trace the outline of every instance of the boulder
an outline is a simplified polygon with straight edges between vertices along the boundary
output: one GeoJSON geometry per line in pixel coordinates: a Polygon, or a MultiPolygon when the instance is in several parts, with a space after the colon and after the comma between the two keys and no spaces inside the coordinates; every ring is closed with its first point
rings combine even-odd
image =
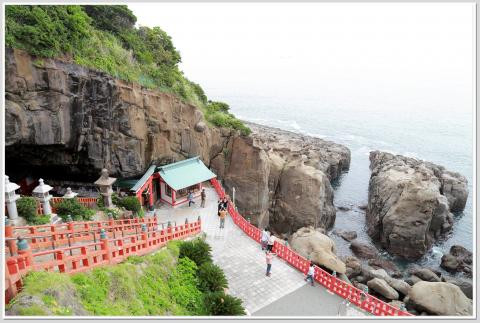
{"type": "Polygon", "coordinates": [[[385,281],[393,288],[404,295],[408,295],[411,289],[411,286],[406,282],[405,281],[393,278],[386,278],[385,281]]]}
{"type": "Polygon", "coordinates": [[[403,310],[401,309],[405,308],[405,303],[401,301],[397,300],[392,300],[392,301],[388,303],[398,309],[403,310]]]}
{"type": "Polygon", "coordinates": [[[289,240],[292,248],[304,257],[319,265],[323,266],[333,271],[344,274],[346,271],[346,265],[335,255],[335,244],[329,237],[317,231],[312,227],[306,227],[300,229],[291,236],[289,240]]]}
{"type": "Polygon", "coordinates": [[[418,282],[423,280],[418,277],[414,275],[412,275],[406,279],[405,278],[405,282],[412,286],[418,282]]]}
{"type": "Polygon", "coordinates": [[[344,206],[338,206],[337,208],[342,211],[350,211],[351,209],[350,207],[344,206]]]}
{"type": "Polygon", "coordinates": [[[461,315],[465,316],[472,315],[472,301],[466,297],[459,287],[451,283],[439,282],[427,282],[423,281],[415,284],[408,295],[410,303],[419,311],[425,311],[431,314],[446,316],[456,316],[461,315]]]}
{"type": "Polygon", "coordinates": [[[368,271],[368,275],[369,277],[385,279],[389,278],[389,276],[387,272],[383,269],[373,269],[368,271]]]}
{"type": "Polygon", "coordinates": [[[413,271],[413,274],[421,279],[425,281],[432,282],[441,282],[441,280],[434,272],[429,269],[425,268],[420,268],[418,269],[413,271]]]}
{"type": "Polygon", "coordinates": [[[388,285],[386,281],[380,278],[375,278],[367,282],[367,286],[371,289],[375,291],[386,298],[392,300],[396,300],[400,297],[399,296],[398,292],[390,286],[388,285]]]}
{"type": "Polygon", "coordinates": [[[459,287],[465,295],[466,296],[470,299],[473,299],[473,288],[472,281],[470,280],[459,278],[455,279],[447,279],[446,282],[453,284],[459,287]]]}
{"type": "Polygon", "coordinates": [[[365,283],[369,280],[364,276],[362,275],[359,275],[355,277],[354,278],[353,280],[357,281],[359,283],[365,283]]]}
{"type": "Polygon", "coordinates": [[[352,241],[350,245],[350,249],[354,252],[354,254],[361,258],[366,259],[376,258],[378,254],[378,252],[375,247],[355,240],[356,241],[352,241]]]}
{"type": "Polygon", "coordinates": [[[384,259],[377,258],[375,259],[369,259],[368,262],[369,265],[375,268],[381,268],[385,270],[390,273],[394,273],[399,271],[399,268],[391,261],[384,259]]]}
{"type": "Polygon", "coordinates": [[[355,231],[351,231],[335,230],[334,233],[339,236],[343,238],[345,240],[350,242],[351,241],[357,238],[357,234],[355,231]]]}
{"type": "Polygon", "coordinates": [[[465,208],[464,201],[468,195],[466,178],[459,174],[447,171],[441,166],[407,157],[376,151],[372,151],[370,155],[370,167],[372,171],[369,183],[368,206],[366,211],[367,229],[368,234],[392,254],[411,260],[419,259],[428,251],[436,240],[447,233],[451,229],[453,221],[452,211],[465,208]]]}
{"type": "Polygon", "coordinates": [[[360,282],[353,282],[353,284],[354,286],[362,291],[368,290],[366,289],[369,287],[366,287],[368,286],[360,282]]]}
{"type": "Polygon", "coordinates": [[[471,267],[472,269],[472,252],[463,247],[458,245],[453,245],[450,249],[449,253],[442,256],[441,261],[441,267],[448,271],[453,273],[460,272],[464,272],[470,275],[472,272],[471,267]]]}
{"type": "Polygon", "coordinates": [[[200,121],[197,123],[196,123],[194,127],[195,131],[200,132],[204,132],[207,127],[205,123],[206,122],[200,121]]]}

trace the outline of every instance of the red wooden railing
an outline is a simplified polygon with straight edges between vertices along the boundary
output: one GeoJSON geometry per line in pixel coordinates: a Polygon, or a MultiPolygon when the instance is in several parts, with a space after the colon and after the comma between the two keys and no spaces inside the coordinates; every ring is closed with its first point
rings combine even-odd
{"type": "Polygon", "coordinates": [[[69,244],[88,241],[94,242],[99,235],[101,228],[106,231],[107,237],[111,238],[115,238],[121,235],[123,236],[140,232],[142,224],[147,225],[147,231],[153,231],[158,225],[156,217],[148,217],[144,218],[140,218],[117,220],[100,221],[72,222],[53,225],[23,226],[5,226],[6,243],[10,255],[16,254],[17,250],[15,240],[8,238],[14,238],[21,237],[27,239],[32,250],[42,249],[50,247],[55,248],[69,244]]]}
{"type": "MultiPolygon", "coordinates": [[[[84,205],[85,207],[92,208],[96,206],[97,204],[98,198],[78,197],[76,197],[76,198],[80,204],[84,205]]],[[[65,198],[61,197],[51,197],[50,202],[51,208],[53,213],[56,213],[56,210],[55,205],[60,202],[65,198]]],[[[39,202],[37,200],[37,215],[43,215],[43,205],[39,202]]]]}
{"type": "MultiPolygon", "coordinates": [[[[379,316],[413,316],[413,315],[384,302],[373,296],[368,294],[330,274],[316,265],[315,270],[314,279],[326,288],[360,308],[373,314],[379,316]]],[[[306,274],[311,262],[295,252],[288,247],[275,241],[273,251],[279,257],[283,259],[291,265],[306,274]]],[[[260,242],[261,231],[242,217],[235,209],[230,200],[228,206],[228,211],[234,223],[255,241],[260,242]]],[[[215,177],[211,182],[217,193],[222,198],[226,194],[215,177]]]]}
{"type": "Polygon", "coordinates": [[[17,255],[8,258],[6,262],[5,289],[5,300],[7,304],[22,288],[22,279],[28,272],[33,270],[38,271],[55,271],[63,273],[74,273],[86,271],[99,266],[118,263],[133,255],[140,256],[152,252],[161,247],[171,240],[179,240],[198,233],[202,230],[200,218],[198,221],[164,229],[159,231],[147,231],[132,235],[113,239],[106,238],[98,240],[99,242],[53,250],[32,253],[32,249],[23,250],[19,250],[17,255]]]}

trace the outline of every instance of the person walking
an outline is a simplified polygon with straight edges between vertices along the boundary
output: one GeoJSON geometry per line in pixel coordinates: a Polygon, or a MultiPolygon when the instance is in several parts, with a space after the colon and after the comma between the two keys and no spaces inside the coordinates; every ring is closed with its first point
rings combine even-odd
{"type": "Polygon", "coordinates": [[[220,219],[220,228],[224,228],[225,220],[227,213],[227,211],[226,210],[222,208],[219,213],[220,219]]]}
{"type": "Polygon", "coordinates": [[[272,251],[271,253],[268,249],[266,252],[266,261],[267,267],[266,272],[266,276],[270,277],[271,275],[271,271],[273,256],[272,251]]]}
{"type": "Polygon", "coordinates": [[[273,249],[274,244],[275,240],[275,236],[272,234],[271,233],[268,240],[267,249],[268,251],[272,251],[273,249]]]}
{"type": "Polygon", "coordinates": [[[311,263],[308,271],[307,274],[306,278],[304,280],[308,282],[309,281],[310,281],[312,286],[314,286],[314,265],[315,264],[311,263]]]}
{"type": "Polygon", "coordinates": [[[206,197],[206,193],[204,188],[203,187],[201,194],[201,207],[203,208],[205,207],[206,197]]]}
{"type": "Polygon", "coordinates": [[[267,229],[268,228],[264,228],[261,234],[261,243],[262,251],[266,249],[267,247],[268,242],[269,238],[269,233],[267,229]]]}
{"type": "Polygon", "coordinates": [[[191,204],[195,204],[195,202],[193,200],[193,194],[191,190],[188,195],[189,206],[190,208],[191,204]]]}
{"type": "Polygon", "coordinates": [[[222,207],[227,210],[228,208],[228,200],[226,196],[225,196],[222,201],[222,207]]]}
{"type": "Polygon", "coordinates": [[[222,198],[218,200],[218,208],[217,215],[220,216],[220,212],[223,207],[223,200],[222,198]]]}

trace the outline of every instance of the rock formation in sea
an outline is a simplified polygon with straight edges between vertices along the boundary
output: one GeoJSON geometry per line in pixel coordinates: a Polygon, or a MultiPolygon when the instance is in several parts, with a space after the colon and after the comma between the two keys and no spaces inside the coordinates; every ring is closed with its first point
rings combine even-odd
{"type": "Polygon", "coordinates": [[[344,146],[320,139],[248,123],[253,132],[251,136],[242,136],[239,132],[224,128],[207,127],[201,109],[182,101],[176,96],[144,88],[137,84],[121,81],[105,73],[56,59],[42,59],[41,64],[33,57],[23,51],[6,49],[6,95],[5,99],[6,173],[21,172],[26,169],[41,177],[64,175],[70,180],[89,182],[97,178],[100,171],[105,166],[114,177],[139,177],[153,163],[159,165],[199,155],[205,164],[213,170],[223,182],[230,194],[236,189],[236,204],[242,214],[255,224],[263,226],[270,224],[276,233],[291,233],[302,227],[311,225],[326,229],[331,227],[335,220],[335,208],[333,204],[333,192],[330,182],[350,167],[350,151],[344,146]]]}
{"type": "Polygon", "coordinates": [[[368,204],[366,215],[368,234],[374,239],[380,241],[381,245],[391,253],[412,260],[420,258],[429,250],[434,242],[453,227],[453,212],[463,211],[468,195],[467,181],[465,177],[455,172],[448,171],[444,167],[415,159],[374,150],[370,155],[370,167],[372,171],[369,183],[368,204]]]}

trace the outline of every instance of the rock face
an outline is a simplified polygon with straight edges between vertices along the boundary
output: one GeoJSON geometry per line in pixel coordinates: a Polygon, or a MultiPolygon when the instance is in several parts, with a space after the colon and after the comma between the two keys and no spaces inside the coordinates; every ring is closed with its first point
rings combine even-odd
{"type": "Polygon", "coordinates": [[[450,248],[449,254],[442,256],[441,261],[441,267],[450,272],[456,273],[457,272],[463,272],[467,274],[470,278],[472,274],[472,252],[461,246],[455,245],[450,248]]]}
{"type": "Polygon", "coordinates": [[[179,160],[198,155],[208,165],[217,145],[228,140],[230,134],[223,136],[218,129],[205,128],[199,133],[203,119],[202,113],[195,106],[183,103],[175,96],[146,89],[136,84],[120,81],[102,72],[88,69],[74,64],[52,59],[43,59],[41,65],[32,57],[22,51],[7,49],[6,54],[5,138],[6,142],[7,169],[15,166],[32,168],[41,167],[44,174],[50,171],[54,174],[60,172],[82,178],[86,181],[97,178],[101,169],[106,166],[112,176],[125,177],[141,175],[152,162],[159,164],[165,161],[179,160]]]}
{"type": "Polygon", "coordinates": [[[334,234],[336,234],[341,237],[345,240],[347,241],[351,241],[357,238],[357,233],[354,231],[348,231],[338,230],[334,230],[334,234]]]}
{"type": "Polygon", "coordinates": [[[313,229],[313,227],[306,228],[301,228],[291,236],[290,241],[292,248],[304,257],[314,262],[340,274],[344,274],[346,271],[346,266],[336,255],[335,244],[329,237],[313,229]]]}
{"type": "Polygon", "coordinates": [[[270,225],[276,233],[291,233],[302,227],[311,225],[325,229],[330,228],[335,220],[335,208],[333,204],[333,192],[330,182],[350,167],[350,151],[344,146],[320,139],[248,123],[254,134],[246,137],[228,129],[207,127],[201,111],[197,107],[183,102],[176,96],[146,89],[139,85],[118,80],[104,73],[68,62],[52,59],[38,60],[22,51],[6,49],[6,81],[5,114],[6,174],[19,174],[28,169],[33,176],[54,179],[62,174],[72,181],[89,182],[96,180],[102,168],[108,168],[111,176],[121,178],[140,177],[152,163],[160,165],[199,155],[206,165],[212,169],[222,181],[230,196],[235,186],[236,204],[240,212],[253,223],[260,226],[270,225]]]}
{"type": "Polygon", "coordinates": [[[459,174],[445,170],[442,166],[405,157],[377,151],[372,151],[370,155],[370,167],[372,171],[369,184],[368,205],[366,214],[368,233],[372,238],[380,241],[383,247],[391,253],[411,260],[418,259],[428,251],[436,239],[450,230],[453,224],[453,216],[451,212],[463,211],[468,195],[467,182],[466,178],[459,174]]]}
{"type": "Polygon", "coordinates": [[[272,230],[278,233],[292,233],[302,227],[312,226],[325,229],[332,227],[335,220],[336,211],[333,202],[333,190],[329,182],[348,169],[350,162],[350,152],[346,147],[317,138],[305,136],[269,127],[246,123],[252,130],[252,135],[248,137],[236,137],[226,156],[217,156],[223,161],[218,163],[228,165],[219,173],[224,173],[224,183],[230,193],[235,186],[236,192],[236,202],[240,212],[251,219],[252,223],[261,226],[270,226],[272,230]]]}
{"type": "Polygon", "coordinates": [[[439,282],[417,282],[412,288],[408,296],[409,297],[409,301],[418,311],[425,311],[431,314],[448,316],[461,315],[472,315],[472,301],[466,297],[459,287],[449,283],[439,282]]]}

